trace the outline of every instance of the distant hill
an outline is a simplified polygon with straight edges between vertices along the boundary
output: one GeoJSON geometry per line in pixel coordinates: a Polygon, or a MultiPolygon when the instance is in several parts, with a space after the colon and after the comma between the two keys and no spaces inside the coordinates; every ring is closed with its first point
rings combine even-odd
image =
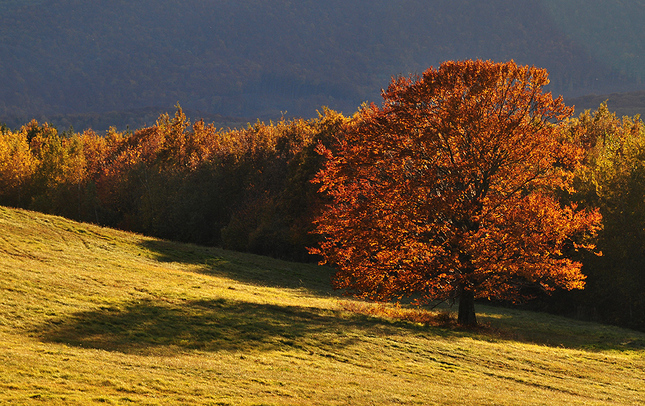
{"type": "Polygon", "coordinates": [[[640,115],[645,118],[645,91],[636,91],[638,92],[615,93],[603,95],[590,95],[567,99],[565,101],[566,104],[575,106],[575,114],[576,116],[586,110],[596,110],[603,102],[607,101],[607,106],[611,112],[615,112],[618,117],[640,115]]]}
{"type": "MultiPolygon", "coordinates": [[[[78,133],[90,128],[99,133],[105,132],[113,127],[120,131],[134,130],[154,125],[159,117],[165,113],[173,116],[176,110],[176,106],[167,108],[161,107],[148,107],[119,111],[59,114],[26,114],[0,117],[0,123],[12,129],[18,129],[34,119],[41,123],[47,122],[55,127],[60,131],[66,131],[73,130],[78,133]]],[[[201,120],[209,124],[214,124],[216,128],[243,128],[256,120],[191,110],[184,111],[191,123],[201,120]]]]}
{"type": "MultiPolygon", "coordinates": [[[[94,121],[86,118],[113,112],[130,112],[153,107],[170,112],[178,101],[187,111],[198,111],[205,115],[274,119],[282,115],[312,117],[322,105],[351,115],[363,101],[380,101],[380,92],[394,75],[420,72],[445,60],[473,58],[507,60],[548,68],[553,92],[570,97],[645,89],[641,84],[645,69],[638,59],[645,45],[645,35],[639,24],[645,17],[645,1],[611,2],[572,0],[519,1],[515,0],[465,0],[448,2],[437,0],[408,0],[394,3],[386,0],[319,1],[205,0],[95,0],[0,0],[0,121],[15,122],[24,117],[77,117],[69,123],[77,130],[94,121]]],[[[139,125],[126,117],[115,126],[139,125]]],[[[104,126],[104,118],[94,120],[104,126]]]]}

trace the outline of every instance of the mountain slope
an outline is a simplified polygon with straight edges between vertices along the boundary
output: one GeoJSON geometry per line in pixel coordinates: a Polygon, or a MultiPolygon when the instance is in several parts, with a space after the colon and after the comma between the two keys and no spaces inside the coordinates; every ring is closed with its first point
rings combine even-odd
{"type": "MultiPolygon", "coordinates": [[[[553,92],[569,96],[629,89],[639,85],[640,71],[613,66],[607,59],[614,53],[593,54],[598,47],[581,40],[589,37],[579,33],[601,31],[596,38],[600,42],[604,30],[619,25],[626,8],[615,1],[599,16],[590,11],[580,21],[558,13],[568,3],[567,13],[576,13],[575,3],[550,0],[536,2],[503,0],[454,2],[416,0],[394,3],[383,0],[327,1],[253,1],[155,0],[128,1],[34,0],[21,2],[0,0],[0,119],[14,126],[18,117],[49,117],[62,114],[102,113],[154,107],[169,110],[178,102],[186,109],[230,116],[273,118],[283,115],[313,117],[323,105],[351,115],[363,101],[379,101],[380,89],[387,86],[391,76],[418,72],[449,59],[477,58],[515,61],[547,68],[551,73],[553,92]],[[594,18],[606,19],[608,24],[596,25],[594,18]]],[[[640,46],[621,46],[619,41],[611,49],[635,56],[640,46]]],[[[617,41],[623,37],[613,32],[611,38],[617,41]]]]}
{"type": "Polygon", "coordinates": [[[645,396],[645,334],[518,311],[504,311],[483,307],[479,318],[491,326],[475,332],[362,315],[388,309],[336,297],[328,290],[329,271],[322,267],[291,263],[215,249],[166,242],[35,213],[0,207],[0,403],[23,404],[37,401],[41,404],[269,404],[316,405],[407,404],[538,405],[547,401],[554,404],[635,404],[645,396]]]}

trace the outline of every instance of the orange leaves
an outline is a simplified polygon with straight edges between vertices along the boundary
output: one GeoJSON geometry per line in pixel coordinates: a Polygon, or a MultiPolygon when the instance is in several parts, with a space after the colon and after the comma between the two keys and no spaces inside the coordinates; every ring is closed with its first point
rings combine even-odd
{"type": "Polygon", "coordinates": [[[573,110],[541,90],[548,82],[546,71],[513,63],[497,64],[487,61],[450,62],[426,71],[421,77],[395,78],[383,94],[384,106],[366,105],[337,138],[337,150],[319,149],[328,159],[325,169],[318,173],[316,180],[333,201],[317,220],[318,232],[326,238],[316,252],[338,267],[337,286],[376,299],[415,294],[430,300],[445,297],[465,285],[479,297],[515,298],[525,283],[538,283],[548,290],[560,286],[568,289],[582,287],[580,264],[566,257],[576,243],[596,232],[600,219],[598,214],[561,206],[554,196],[556,190],[571,188],[572,170],[583,158],[579,146],[562,136],[553,121],[569,116],[573,110]]]}
{"type": "Polygon", "coordinates": [[[551,291],[556,286],[567,289],[582,288],[584,284],[584,277],[579,271],[581,264],[570,259],[570,255],[580,248],[593,248],[587,239],[597,231],[600,220],[599,212],[578,210],[575,206],[563,207],[552,195],[533,193],[516,199],[493,219],[482,221],[483,226],[468,242],[478,254],[477,258],[475,276],[483,279],[482,296],[489,296],[500,289],[485,280],[488,274],[502,275],[506,279],[522,278],[528,282],[540,284],[543,289],[551,291]]]}

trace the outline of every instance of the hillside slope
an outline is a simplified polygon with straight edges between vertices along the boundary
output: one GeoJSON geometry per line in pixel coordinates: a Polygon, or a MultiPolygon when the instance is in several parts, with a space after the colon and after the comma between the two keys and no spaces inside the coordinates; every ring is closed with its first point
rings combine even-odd
{"type": "Polygon", "coordinates": [[[571,106],[575,106],[575,115],[579,115],[586,110],[596,111],[602,102],[607,102],[607,106],[610,111],[615,113],[617,117],[641,115],[641,120],[645,115],[645,91],[639,91],[635,92],[615,93],[603,95],[588,95],[564,100],[566,104],[571,106]]]}
{"type": "MultiPolygon", "coordinates": [[[[178,102],[187,110],[241,117],[277,118],[283,115],[313,117],[323,105],[351,115],[363,101],[380,101],[380,91],[394,75],[419,72],[450,59],[480,59],[508,60],[549,69],[554,93],[568,96],[642,89],[643,72],[637,56],[642,53],[641,2],[597,2],[605,7],[590,7],[583,1],[464,0],[456,2],[417,0],[394,3],[382,0],[326,1],[267,1],[141,0],[136,2],[103,0],[89,2],[78,0],[4,0],[0,2],[0,120],[13,127],[35,118],[42,121],[66,114],[74,115],[127,111],[151,107],[168,111],[178,102]]],[[[76,130],[83,130],[89,119],[71,122],[76,130]]],[[[124,119],[108,125],[140,127],[124,119]]]]}
{"type": "Polygon", "coordinates": [[[329,270],[316,266],[290,263],[256,256],[167,242],[30,212],[0,207],[0,404],[153,404],[281,405],[444,404],[498,405],[581,404],[636,404],[645,397],[645,334],[529,313],[481,308],[480,318],[489,326],[475,332],[362,315],[383,309],[364,303],[340,299],[329,290],[329,270]]]}

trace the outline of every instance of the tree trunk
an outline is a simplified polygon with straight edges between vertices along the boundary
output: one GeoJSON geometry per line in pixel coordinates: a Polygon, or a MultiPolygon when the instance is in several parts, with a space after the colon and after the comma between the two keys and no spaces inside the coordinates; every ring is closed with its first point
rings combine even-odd
{"type": "Polygon", "coordinates": [[[464,326],[476,326],[477,324],[474,303],[474,293],[470,290],[468,290],[462,287],[460,292],[459,303],[458,324],[464,326]]]}

